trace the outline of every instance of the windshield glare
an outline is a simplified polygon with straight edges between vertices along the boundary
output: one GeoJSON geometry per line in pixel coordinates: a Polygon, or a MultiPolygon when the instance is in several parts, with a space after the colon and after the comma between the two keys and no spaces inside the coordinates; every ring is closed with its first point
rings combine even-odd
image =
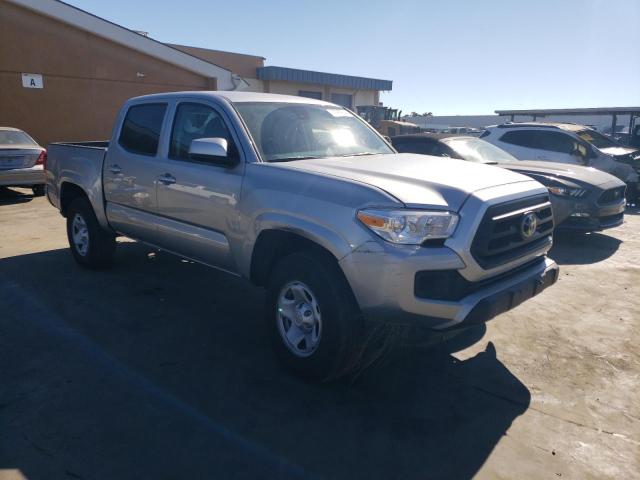
{"type": "Polygon", "coordinates": [[[507,152],[483,140],[472,138],[453,138],[442,140],[465,160],[480,163],[504,163],[517,161],[516,158],[507,152]]]}
{"type": "Polygon", "coordinates": [[[263,160],[267,162],[338,156],[377,154],[390,154],[394,152],[368,125],[347,110],[339,107],[310,104],[259,102],[245,102],[234,104],[247,126],[263,160]]]}
{"type": "Polygon", "coordinates": [[[21,131],[5,130],[0,130],[0,145],[37,145],[35,141],[25,133],[21,131]]]}
{"type": "Polygon", "coordinates": [[[579,131],[575,133],[583,140],[589,143],[597,148],[605,148],[616,147],[620,146],[615,142],[600,133],[590,129],[579,131]]]}

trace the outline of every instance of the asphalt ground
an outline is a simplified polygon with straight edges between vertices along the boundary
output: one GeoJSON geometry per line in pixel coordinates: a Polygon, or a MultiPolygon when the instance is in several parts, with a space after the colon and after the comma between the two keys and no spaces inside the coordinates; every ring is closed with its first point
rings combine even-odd
{"type": "Polygon", "coordinates": [[[623,226],[599,234],[557,236],[551,255],[561,266],[560,282],[534,299],[457,338],[427,346],[414,341],[413,332],[399,332],[396,344],[384,357],[352,377],[328,384],[308,384],[290,376],[278,366],[267,340],[263,317],[263,291],[244,281],[130,241],[120,242],[114,266],[104,271],[85,271],[75,264],[68,250],[63,218],[42,197],[32,198],[28,190],[0,190],[0,478],[63,479],[335,478],[340,479],[527,478],[640,479],[640,214],[630,210],[623,226]]]}

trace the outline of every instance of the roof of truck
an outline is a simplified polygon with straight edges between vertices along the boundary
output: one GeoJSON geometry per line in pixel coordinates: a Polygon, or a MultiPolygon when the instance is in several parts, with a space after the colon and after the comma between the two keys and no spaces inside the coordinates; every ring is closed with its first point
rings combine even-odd
{"type": "Polygon", "coordinates": [[[320,100],[304,97],[267,93],[236,91],[183,91],[179,92],[175,92],[146,95],[130,99],[135,101],[142,100],[153,100],[170,99],[176,97],[187,97],[204,99],[208,97],[223,98],[233,103],[252,102],[272,102],[295,103],[313,104],[330,106],[334,104],[320,100]]]}

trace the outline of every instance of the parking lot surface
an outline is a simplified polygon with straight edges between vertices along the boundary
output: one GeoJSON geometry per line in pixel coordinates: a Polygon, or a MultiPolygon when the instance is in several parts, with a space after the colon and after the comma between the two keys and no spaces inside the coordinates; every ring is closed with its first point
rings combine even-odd
{"type": "Polygon", "coordinates": [[[264,334],[263,292],[243,281],[133,242],[121,241],[113,268],[103,271],[86,271],[75,265],[67,248],[64,220],[45,198],[32,198],[25,189],[0,191],[0,478],[57,479],[194,478],[513,478],[640,479],[640,214],[629,211],[624,226],[599,234],[557,237],[551,255],[562,268],[559,283],[531,301],[460,337],[428,348],[413,344],[410,331],[385,358],[353,378],[321,385],[303,383],[280,370],[264,334]]]}

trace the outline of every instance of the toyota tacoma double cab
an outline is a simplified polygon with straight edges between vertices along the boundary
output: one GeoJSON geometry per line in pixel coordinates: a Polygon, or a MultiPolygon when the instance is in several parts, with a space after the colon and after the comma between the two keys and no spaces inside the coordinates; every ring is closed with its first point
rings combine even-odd
{"type": "Polygon", "coordinates": [[[277,356],[292,371],[322,380],[346,372],[361,351],[368,326],[375,322],[420,326],[441,331],[459,329],[489,320],[541,292],[558,279],[558,266],[545,255],[552,244],[553,216],[546,187],[527,177],[501,168],[455,160],[399,153],[360,117],[334,104],[306,98],[249,92],[181,92],[143,96],[126,101],[117,117],[110,142],[58,143],[48,146],[47,197],[66,219],[71,254],[80,265],[90,268],[104,267],[113,259],[117,236],[124,236],[247,279],[267,289],[265,317],[277,356]]]}

